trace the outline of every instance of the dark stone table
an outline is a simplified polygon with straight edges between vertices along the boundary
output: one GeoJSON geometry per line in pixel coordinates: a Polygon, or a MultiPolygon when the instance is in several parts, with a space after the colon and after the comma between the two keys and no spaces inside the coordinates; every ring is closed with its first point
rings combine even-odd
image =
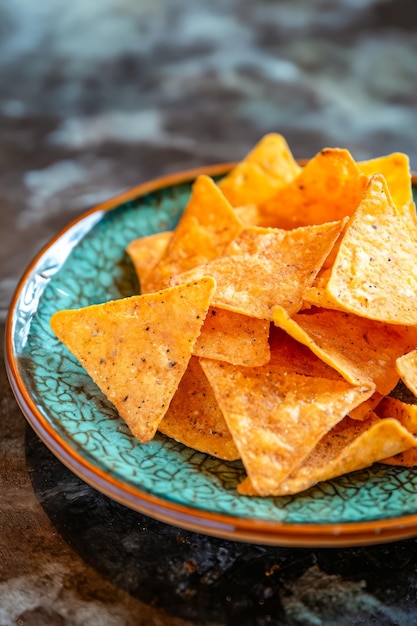
{"type": "MultiPolygon", "coordinates": [[[[320,1],[186,0],[74,0],[70,3],[0,0],[0,294],[1,336],[12,292],[26,265],[46,241],[73,218],[100,201],[147,179],[198,165],[239,159],[269,130],[285,134],[296,157],[309,157],[326,145],[348,147],[356,158],[367,158],[395,151],[407,152],[413,168],[417,170],[417,5],[411,0],[320,1]]],[[[3,366],[0,372],[0,626],[238,625],[243,626],[309,625],[413,625],[417,623],[417,544],[414,539],[385,545],[344,549],[283,548],[241,544],[202,536],[154,521],[115,503],[82,482],[56,460],[29,427],[13,399],[3,366]]]]}

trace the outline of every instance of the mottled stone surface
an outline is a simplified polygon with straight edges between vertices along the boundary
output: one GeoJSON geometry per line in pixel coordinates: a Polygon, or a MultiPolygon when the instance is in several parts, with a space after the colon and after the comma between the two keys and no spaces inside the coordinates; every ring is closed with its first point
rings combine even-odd
{"type": "MultiPolygon", "coordinates": [[[[283,132],[297,157],[309,157],[326,145],[348,147],[358,159],[400,150],[409,154],[412,167],[417,170],[417,5],[411,0],[317,1],[189,0],[73,0],[69,4],[48,0],[0,0],[0,315],[4,319],[15,284],[31,257],[66,223],[97,202],[152,177],[195,166],[241,158],[265,131],[283,132]]],[[[62,466],[28,428],[11,394],[3,367],[0,373],[0,625],[104,626],[209,624],[214,625],[290,625],[415,624],[417,620],[417,543],[413,540],[382,546],[344,550],[283,549],[244,545],[213,539],[169,527],[128,510],[92,490],[62,466]]]]}

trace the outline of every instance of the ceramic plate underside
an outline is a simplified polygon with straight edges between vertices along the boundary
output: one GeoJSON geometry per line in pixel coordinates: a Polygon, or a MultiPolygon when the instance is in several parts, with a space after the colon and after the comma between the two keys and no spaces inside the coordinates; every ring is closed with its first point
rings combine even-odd
{"type": "MultiPolygon", "coordinates": [[[[299,495],[273,498],[242,497],[235,489],[245,475],[241,462],[224,462],[186,447],[159,433],[151,443],[143,445],[133,438],[125,424],[76,360],[50,330],[49,319],[59,309],[77,308],[135,294],[140,289],[131,263],[124,250],[132,239],[175,227],[189,196],[192,176],[182,182],[169,186],[156,183],[153,191],[138,191],[90,212],[59,235],[34,261],[19,286],[9,317],[10,349],[7,354],[9,373],[12,385],[28,420],[56,454],[82,477],[103,491],[137,509],[153,514],[149,506],[143,507],[144,498],[157,503],[156,516],[181,526],[181,515],[199,518],[196,529],[213,533],[213,520],[224,520],[233,537],[233,521],[240,520],[247,522],[244,539],[250,538],[252,522],[256,540],[262,541],[263,528],[267,528],[268,542],[274,542],[274,524],[277,529],[276,543],[288,527],[293,532],[309,529],[301,543],[314,543],[314,535],[323,527],[340,535],[354,523],[355,533],[363,522],[368,530],[378,530],[382,521],[415,519],[413,526],[417,533],[417,469],[384,466],[380,464],[318,485],[299,495]],[[171,511],[181,512],[172,518],[171,511]]],[[[219,528],[214,534],[229,534],[219,528]]],[[[182,523],[193,527],[192,521],[182,523]]]]}

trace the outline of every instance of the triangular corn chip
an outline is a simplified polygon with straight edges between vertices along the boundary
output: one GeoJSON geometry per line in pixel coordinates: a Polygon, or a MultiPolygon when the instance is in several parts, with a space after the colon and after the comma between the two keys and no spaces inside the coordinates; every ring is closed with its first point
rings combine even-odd
{"type": "Polygon", "coordinates": [[[199,451],[229,461],[238,459],[239,455],[222,413],[218,405],[210,385],[196,357],[191,357],[187,369],[171,402],[168,410],[159,425],[159,431],[181,443],[199,451]]]}
{"type": "Polygon", "coordinates": [[[272,179],[255,163],[245,162],[241,162],[223,179],[219,181],[218,185],[225,197],[233,207],[239,207],[240,205],[252,203],[258,205],[266,201],[274,195],[279,187],[276,182],[272,179]]]}
{"type": "Polygon", "coordinates": [[[417,446],[417,440],[396,419],[379,419],[375,415],[365,421],[359,422],[346,417],[324,436],[310,454],[297,469],[282,482],[275,495],[288,495],[301,492],[318,483],[358,470],[368,467],[389,455],[396,454],[417,446]]]}
{"type": "Polygon", "coordinates": [[[264,136],[245,158],[233,168],[231,172],[219,182],[219,186],[226,197],[232,205],[236,207],[242,204],[251,203],[259,204],[269,199],[278,188],[288,183],[295,178],[301,169],[295,160],[284,137],[275,133],[271,133],[264,136]]]}
{"type": "Polygon", "coordinates": [[[273,307],[278,303],[292,313],[298,311],[302,304],[303,293],[312,283],[343,227],[343,221],[313,226],[303,227],[289,231],[278,229],[254,227],[248,227],[230,244],[224,256],[197,267],[174,278],[173,285],[203,276],[212,276],[216,281],[216,290],[212,305],[262,319],[271,319],[273,307]]]}
{"type": "MultiPolygon", "coordinates": [[[[396,365],[397,371],[402,380],[409,390],[417,397],[417,350],[413,348],[413,350],[397,358],[396,365]]],[[[417,341],[415,345],[417,346],[417,341]]]]}
{"type": "Polygon", "coordinates": [[[382,418],[393,418],[397,420],[414,435],[417,435],[417,404],[408,404],[397,398],[386,396],[388,397],[383,398],[376,408],[375,413],[382,418]]]}
{"type": "Polygon", "coordinates": [[[285,186],[280,188],[272,198],[260,206],[261,220],[262,225],[291,229],[295,227],[328,222],[338,220],[353,214],[358,205],[367,182],[367,178],[360,170],[350,154],[347,150],[335,148],[326,148],[309,161],[294,180],[285,186]]]}
{"type": "Polygon", "coordinates": [[[167,247],[172,235],[172,231],[163,231],[151,235],[142,237],[134,240],[126,247],[126,251],[131,260],[139,280],[140,285],[146,285],[146,280],[150,275],[155,265],[159,261],[166,251],[167,247]]]}
{"type": "Polygon", "coordinates": [[[281,135],[276,133],[265,134],[243,160],[247,163],[253,163],[260,167],[270,179],[275,181],[281,186],[290,182],[299,174],[301,168],[295,160],[292,154],[285,138],[281,135]]]}
{"type": "MultiPolygon", "coordinates": [[[[313,306],[320,308],[324,308],[338,310],[344,310],[343,306],[338,304],[328,295],[326,290],[331,271],[331,267],[324,267],[327,265],[329,257],[325,260],[325,263],[315,279],[313,286],[305,291],[303,298],[303,304],[302,308],[310,308],[313,306]]],[[[334,247],[331,253],[332,256],[334,247]]]]}
{"type": "Polygon", "coordinates": [[[384,396],[380,393],[376,391],[370,398],[366,400],[361,404],[356,407],[349,412],[349,417],[355,420],[362,421],[368,418],[374,411],[384,396]]]}
{"type": "Polygon", "coordinates": [[[312,352],[309,348],[293,338],[286,332],[277,326],[271,325],[270,334],[270,346],[271,352],[276,352],[279,356],[279,361],[282,368],[289,371],[306,376],[336,380],[343,380],[340,374],[312,352]]]}
{"type": "Polygon", "coordinates": [[[417,329],[405,326],[390,325],[343,312],[314,308],[290,317],[282,307],[276,306],[273,312],[273,320],[276,325],[285,330],[297,340],[309,347],[314,353],[335,369],[347,380],[353,384],[375,384],[377,391],[384,395],[392,391],[400,378],[395,368],[396,359],[410,350],[411,347],[417,344],[417,329]]]}
{"type": "Polygon", "coordinates": [[[417,228],[407,227],[405,220],[393,203],[384,178],[380,175],[375,175],[370,181],[359,207],[347,226],[338,251],[326,288],[326,295],[347,311],[369,318],[392,324],[413,325],[417,324],[417,265],[416,261],[417,237],[417,228]]]}
{"type": "Polygon", "coordinates": [[[170,239],[166,252],[154,267],[146,283],[144,291],[148,292],[169,286],[172,276],[213,259],[223,253],[230,242],[242,230],[242,224],[233,209],[212,179],[202,174],[195,181],[189,201],[181,218],[170,239]]]}
{"type": "Polygon", "coordinates": [[[245,205],[234,208],[235,213],[241,222],[243,226],[254,226],[259,224],[259,210],[256,204],[245,204],[245,205]]]}
{"type": "MultiPolygon", "coordinates": [[[[397,420],[413,435],[417,437],[417,405],[413,404],[408,404],[396,398],[386,397],[379,404],[376,409],[376,413],[383,418],[393,418],[397,420]]],[[[412,467],[417,465],[417,448],[411,448],[409,449],[384,459],[380,462],[388,465],[412,467]]]]}
{"type": "Polygon", "coordinates": [[[394,153],[380,157],[356,163],[360,170],[369,177],[378,174],[382,174],[386,181],[393,200],[398,209],[404,214],[407,220],[411,218],[415,222],[415,207],[413,199],[412,186],[412,182],[409,159],[407,155],[402,153],[394,153]]]}
{"type": "Polygon", "coordinates": [[[193,351],[194,355],[212,359],[223,360],[236,365],[257,366],[267,363],[270,357],[270,350],[268,341],[270,325],[268,321],[263,320],[222,309],[210,308],[193,351]]]}
{"type": "Polygon", "coordinates": [[[142,442],[147,442],[153,437],[164,415],[186,369],[195,343],[208,310],[214,287],[213,279],[204,279],[156,293],[117,300],[76,310],[59,311],[51,317],[51,327],[58,337],[77,358],[97,385],[116,408],[119,414],[126,422],[134,436],[142,442]]]}
{"type": "Polygon", "coordinates": [[[372,394],[374,388],[365,386],[355,387],[343,380],[339,381],[305,376],[293,373],[280,363],[279,348],[271,354],[271,362],[264,366],[255,368],[236,367],[223,362],[201,359],[201,365],[212,387],[249,477],[259,495],[275,495],[280,484],[302,461],[311,451],[322,437],[352,409],[372,394]]]}

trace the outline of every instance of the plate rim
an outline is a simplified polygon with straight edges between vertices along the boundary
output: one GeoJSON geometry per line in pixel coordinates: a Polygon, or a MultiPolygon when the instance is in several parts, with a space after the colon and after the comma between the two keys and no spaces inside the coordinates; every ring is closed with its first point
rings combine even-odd
{"type": "MultiPolygon", "coordinates": [[[[35,268],[51,247],[73,228],[91,215],[107,212],[122,204],[170,186],[192,181],[200,174],[212,176],[225,174],[235,165],[234,161],[194,168],[161,176],[135,186],[80,214],[52,237],[39,251],[28,265],[18,282],[10,303],[5,326],[5,345],[4,352],[6,371],[11,389],[26,420],[47,447],[62,463],[82,480],[111,499],[138,512],[163,522],[195,532],[230,540],[287,547],[346,547],[388,542],[408,538],[417,534],[417,513],[385,519],[359,522],[323,523],[291,523],[236,516],[208,511],[166,500],[116,478],[85,458],[59,435],[39,410],[20,374],[17,355],[14,349],[14,314],[25,287],[35,268]]],[[[417,187],[417,173],[412,172],[412,185],[417,187]]]]}

